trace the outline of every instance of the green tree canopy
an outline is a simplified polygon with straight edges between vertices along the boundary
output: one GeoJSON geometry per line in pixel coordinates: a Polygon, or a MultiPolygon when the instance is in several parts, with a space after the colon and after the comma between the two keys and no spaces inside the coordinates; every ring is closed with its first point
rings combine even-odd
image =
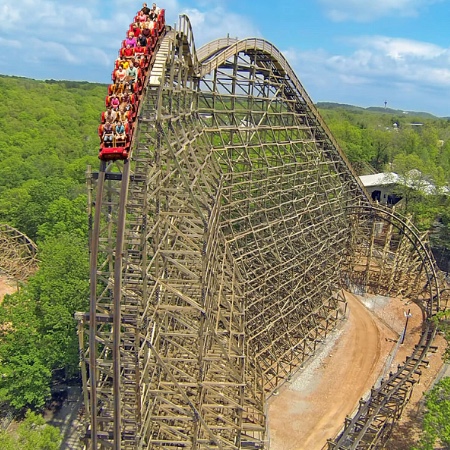
{"type": "Polygon", "coordinates": [[[434,450],[436,445],[443,446],[450,449],[450,377],[446,377],[436,384],[430,392],[426,396],[426,410],[423,425],[423,434],[417,450],[434,450]]]}
{"type": "Polygon", "coordinates": [[[61,435],[58,429],[47,424],[42,416],[40,416],[30,411],[28,411],[23,422],[19,426],[16,434],[9,434],[4,431],[0,432],[0,448],[3,450],[59,450],[62,440],[61,435]]]}

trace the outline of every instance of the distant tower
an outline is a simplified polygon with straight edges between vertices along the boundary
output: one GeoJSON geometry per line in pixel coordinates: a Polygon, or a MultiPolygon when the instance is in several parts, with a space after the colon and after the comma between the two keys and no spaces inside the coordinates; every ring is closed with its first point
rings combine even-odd
{"type": "Polygon", "coordinates": [[[387,105],[387,101],[384,101],[385,108],[386,110],[387,105]]]}

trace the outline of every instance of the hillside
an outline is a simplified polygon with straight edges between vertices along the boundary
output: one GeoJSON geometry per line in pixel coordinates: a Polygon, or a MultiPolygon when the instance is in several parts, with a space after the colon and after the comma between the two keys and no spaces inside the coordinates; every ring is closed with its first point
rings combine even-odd
{"type": "MultiPolygon", "coordinates": [[[[0,76],[0,151],[3,159],[0,168],[0,222],[5,222],[19,229],[37,242],[40,249],[40,269],[18,293],[6,296],[0,308],[0,320],[10,327],[0,335],[0,358],[4,372],[0,382],[0,400],[19,410],[25,407],[41,408],[50,395],[51,380],[57,373],[69,377],[78,375],[79,355],[74,312],[88,310],[89,286],[89,268],[87,204],[85,173],[88,164],[98,168],[98,142],[97,130],[106,92],[106,85],[53,80],[39,81],[22,78],[0,76]]],[[[401,112],[326,103],[318,105],[323,117],[359,174],[388,169],[404,173],[415,168],[437,185],[450,184],[450,121],[418,113],[405,114],[401,112]]],[[[413,215],[419,227],[426,231],[438,217],[442,230],[436,238],[440,246],[450,246],[450,209],[448,198],[424,198],[411,195],[407,212],[413,215]]]]}
{"type": "MultiPolygon", "coordinates": [[[[2,98],[0,105],[0,151],[3,157],[0,169],[0,222],[6,222],[16,227],[36,241],[43,237],[43,222],[48,206],[60,196],[71,201],[84,192],[86,164],[98,164],[97,158],[98,142],[97,129],[107,90],[106,85],[81,82],[48,80],[40,81],[16,77],[0,76],[0,94],[2,98]],[[47,194],[48,186],[58,184],[47,194]]],[[[366,108],[344,104],[322,102],[317,105],[326,122],[359,175],[388,170],[405,173],[413,169],[419,170],[427,180],[439,186],[450,185],[450,120],[421,112],[405,111],[374,107],[366,108]]],[[[448,214],[444,205],[430,205],[430,209],[421,206],[417,224],[426,230],[437,216],[443,218],[446,227],[448,214]]],[[[418,211],[409,211],[417,215],[418,211]]]]}
{"type": "MultiPolygon", "coordinates": [[[[61,197],[71,201],[84,192],[86,164],[97,164],[98,137],[97,130],[106,92],[106,85],[81,82],[48,80],[40,81],[16,77],[0,76],[0,151],[2,155],[2,164],[0,168],[0,222],[6,222],[18,228],[33,239],[42,239],[46,212],[50,203],[61,197]],[[50,185],[58,185],[47,192],[50,185]]],[[[351,105],[322,102],[317,105],[326,122],[357,172],[361,174],[391,170],[401,173],[416,169],[436,185],[450,185],[450,120],[436,117],[428,113],[394,110],[387,108],[363,108],[351,105]]],[[[419,218],[419,225],[426,230],[437,215],[447,217],[436,204],[426,221],[419,218]]]]}
{"type": "Polygon", "coordinates": [[[66,377],[78,376],[79,355],[74,312],[88,310],[89,286],[89,271],[87,197],[85,175],[87,164],[98,166],[98,140],[97,131],[107,86],[85,83],[38,81],[22,78],[0,76],[0,151],[2,158],[0,169],[0,222],[5,222],[19,229],[38,243],[39,249],[40,269],[18,293],[6,295],[0,309],[0,322],[9,326],[0,335],[0,359],[2,363],[2,376],[0,382],[0,402],[18,410],[26,407],[41,408],[50,395],[52,378],[61,373],[66,377]]]}
{"type": "MultiPolygon", "coordinates": [[[[357,113],[358,112],[374,112],[383,114],[406,115],[421,118],[439,118],[432,114],[425,112],[398,110],[389,108],[377,107],[367,107],[367,108],[351,105],[338,103],[328,102],[318,102],[316,106],[323,110],[328,109],[332,110],[335,109],[340,110],[344,110],[357,113]]],[[[448,119],[447,117],[442,119],[448,119]]]]}

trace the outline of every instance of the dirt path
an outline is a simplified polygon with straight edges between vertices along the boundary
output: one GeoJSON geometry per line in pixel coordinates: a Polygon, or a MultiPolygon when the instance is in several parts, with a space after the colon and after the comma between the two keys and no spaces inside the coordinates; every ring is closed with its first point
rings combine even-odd
{"type": "Polygon", "coordinates": [[[15,292],[16,292],[17,288],[16,283],[15,283],[7,278],[6,276],[0,275],[0,303],[2,302],[5,295],[6,294],[11,294],[15,292]]]}
{"type": "MultiPolygon", "coordinates": [[[[365,396],[383,371],[385,362],[405,324],[404,312],[411,310],[412,316],[409,322],[405,343],[399,349],[392,361],[392,370],[410,354],[420,335],[422,317],[419,307],[405,300],[390,300],[377,296],[361,298],[348,294],[348,318],[327,339],[321,350],[293,379],[279,390],[279,395],[269,399],[268,407],[270,450],[322,450],[327,439],[335,437],[343,425],[345,417],[352,414],[358,404],[359,399],[365,396]]],[[[430,384],[442,366],[439,352],[430,356],[430,367],[422,377],[420,385],[413,392],[413,397],[401,421],[395,428],[390,446],[392,450],[407,450],[417,441],[420,430],[421,412],[419,408],[422,393],[430,384]]],[[[78,422],[71,419],[80,405],[73,403],[68,411],[53,419],[60,419],[66,434],[63,448],[72,450],[79,449],[78,422]]],[[[17,285],[4,276],[0,276],[0,304],[5,295],[17,291],[17,285]]],[[[442,337],[437,339],[440,347],[445,348],[442,337]]]]}
{"type": "Polygon", "coordinates": [[[349,316],[343,326],[327,339],[327,344],[308,366],[295,377],[292,382],[285,385],[280,389],[280,394],[270,400],[268,414],[269,418],[270,450],[319,450],[326,444],[326,440],[335,436],[343,425],[345,417],[357,407],[359,401],[373,385],[381,372],[386,358],[399,335],[381,322],[353,295],[348,295],[349,316]]]}

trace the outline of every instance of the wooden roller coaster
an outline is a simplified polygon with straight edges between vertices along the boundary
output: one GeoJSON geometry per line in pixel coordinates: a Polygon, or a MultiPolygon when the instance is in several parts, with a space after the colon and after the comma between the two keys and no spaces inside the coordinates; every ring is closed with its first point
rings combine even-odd
{"type": "Polygon", "coordinates": [[[390,435],[393,426],[400,417],[404,408],[410,397],[413,386],[417,382],[428,363],[427,354],[433,350],[432,344],[436,331],[436,324],[431,319],[442,307],[440,288],[441,284],[427,241],[414,227],[409,220],[390,210],[386,210],[375,205],[368,207],[350,208],[355,216],[354,226],[360,227],[357,240],[351,269],[348,274],[351,286],[360,290],[391,296],[405,296],[413,300],[421,307],[423,314],[423,323],[421,337],[413,352],[397,369],[373,387],[367,399],[361,399],[359,407],[353,416],[346,419],[343,429],[335,439],[330,439],[326,448],[330,450],[371,449],[383,448],[390,435]]]}
{"type": "MultiPolygon", "coordinates": [[[[390,211],[372,205],[364,189],[288,62],[272,44],[260,39],[219,39],[196,51],[188,17],[182,15],[178,29],[162,28],[144,76],[132,137],[127,148],[127,156],[119,160],[102,159],[98,173],[88,173],[92,226],[90,312],[78,314],[81,358],[86,414],[85,448],[93,449],[234,449],[267,447],[265,401],[305,360],[315,355],[316,344],[325,338],[339,317],[339,289],[360,286],[373,290],[408,290],[422,302],[428,317],[440,307],[439,288],[430,254],[411,226],[390,211]],[[378,233],[377,223],[383,222],[382,233],[378,233]]],[[[373,401],[363,403],[359,415],[346,423],[346,428],[330,448],[357,448],[364,441],[370,449],[383,440],[387,423],[398,414],[416,373],[434,333],[434,327],[425,325],[423,339],[414,355],[373,394],[373,401]]]]}
{"type": "Polygon", "coordinates": [[[0,272],[18,281],[24,281],[37,270],[37,248],[35,243],[25,235],[18,230],[6,224],[0,224],[0,272]]]}

